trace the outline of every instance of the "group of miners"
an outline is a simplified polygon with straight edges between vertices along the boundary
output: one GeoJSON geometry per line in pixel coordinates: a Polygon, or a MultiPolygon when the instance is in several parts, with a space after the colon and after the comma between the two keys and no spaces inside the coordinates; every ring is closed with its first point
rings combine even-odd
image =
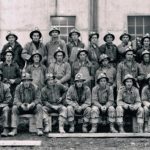
{"type": "Polygon", "coordinates": [[[29,42],[23,47],[17,42],[18,36],[13,33],[9,33],[6,37],[8,43],[4,45],[1,52],[0,73],[0,110],[3,115],[4,119],[2,136],[15,136],[17,133],[19,115],[24,114],[34,114],[36,118],[37,135],[42,135],[50,132],[49,117],[50,113],[58,113],[59,131],[61,133],[65,133],[65,123],[68,122],[69,128],[69,133],[73,133],[75,130],[75,116],[78,115],[82,116],[83,120],[82,131],[85,133],[93,133],[97,132],[99,123],[99,118],[106,114],[110,128],[110,132],[115,133],[119,132],[124,133],[124,118],[125,112],[136,117],[138,126],[138,132],[149,132],[148,126],[150,110],[150,37],[148,33],[143,38],[137,37],[134,41],[129,33],[124,33],[120,36],[121,44],[117,46],[113,43],[115,36],[111,33],[107,33],[104,37],[105,44],[98,46],[99,33],[95,32],[90,32],[89,37],[89,44],[87,48],[85,48],[85,44],[80,40],[81,33],[75,28],[72,29],[69,34],[69,41],[66,45],[65,41],[60,38],[60,30],[56,27],[54,27],[49,31],[50,41],[45,44],[41,42],[42,35],[41,31],[38,29],[33,30],[30,34],[31,41],[29,42]],[[118,130],[116,130],[116,123],[118,126],[118,130]],[[91,129],[89,131],[89,125],[91,125],[91,129]]]}

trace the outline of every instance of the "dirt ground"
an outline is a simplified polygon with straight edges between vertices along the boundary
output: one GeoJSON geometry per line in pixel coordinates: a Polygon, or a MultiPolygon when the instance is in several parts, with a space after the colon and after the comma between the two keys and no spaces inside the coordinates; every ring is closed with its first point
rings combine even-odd
{"type": "Polygon", "coordinates": [[[11,137],[5,138],[1,138],[1,140],[40,140],[42,141],[42,145],[39,147],[0,147],[0,150],[102,150],[100,149],[105,150],[150,150],[150,139],[148,138],[49,138],[45,136],[39,137],[34,134],[25,133],[23,134],[19,134],[15,137],[9,138],[11,137]]]}
{"type": "MultiPolygon", "coordinates": [[[[21,121],[19,127],[18,135],[14,137],[0,138],[2,140],[38,140],[42,141],[42,145],[39,147],[0,147],[0,150],[150,150],[150,138],[49,138],[44,135],[42,137],[38,137],[36,134],[32,134],[28,132],[28,125],[26,121],[24,122],[21,121]]],[[[58,131],[58,127],[55,126],[56,127],[55,129],[56,133],[58,131]]]]}

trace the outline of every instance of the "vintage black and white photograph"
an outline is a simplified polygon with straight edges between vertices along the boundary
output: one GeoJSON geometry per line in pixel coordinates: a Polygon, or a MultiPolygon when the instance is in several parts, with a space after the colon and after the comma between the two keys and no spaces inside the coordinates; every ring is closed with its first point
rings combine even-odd
{"type": "Polygon", "coordinates": [[[150,0],[0,0],[0,150],[150,150],[150,0]]]}

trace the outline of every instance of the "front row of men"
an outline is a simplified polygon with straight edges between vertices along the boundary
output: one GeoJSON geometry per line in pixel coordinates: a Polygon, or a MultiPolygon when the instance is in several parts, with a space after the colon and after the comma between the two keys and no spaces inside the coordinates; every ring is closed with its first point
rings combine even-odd
{"type": "Polygon", "coordinates": [[[140,97],[138,88],[136,88],[136,82],[132,75],[128,74],[125,77],[123,81],[123,85],[118,92],[117,101],[114,100],[113,88],[107,84],[108,80],[106,74],[101,73],[98,77],[96,86],[92,90],[92,95],[89,87],[84,84],[85,79],[80,73],[75,76],[75,84],[70,86],[69,89],[63,85],[59,83],[55,82],[55,76],[52,74],[47,74],[45,81],[46,85],[40,92],[39,88],[32,83],[32,79],[30,74],[26,73],[22,73],[22,82],[18,85],[16,89],[12,108],[10,107],[12,99],[9,88],[2,82],[3,75],[0,71],[0,95],[1,99],[0,106],[1,112],[3,112],[4,120],[2,136],[13,136],[17,134],[18,118],[20,114],[28,113],[35,114],[36,120],[37,135],[42,135],[43,131],[48,134],[50,130],[49,126],[48,115],[53,112],[59,113],[59,133],[65,133],[64,127],[66,120],[69,125],[69,132],[74,132],[75,128],[75,114],[83,115],[83,120],[82,131],[85,133],[89,132],[93,133],[97,132],[99,117],[105,114],[108,116],[108,120],[110,124],[110,132],[114,133],[118,132],[115,128],[113,124],[117,123],[119,128],[119,132],[126,132],[124,131],[123,122],[124,112],[126,111],[136,115],[138,125],[139,129],[139,132],[148,132],[148,124],[150,105],[150,73],[147,77],[148,85],[143,88],[141,99],[140,97]],[[8,117],[10,113],[11,118],[11,122],[9,127],[8,117]],[[92,126],[90,131],[88,131],[88,125],[91,123],[92,126]],[[9,128],[11,130],[9,133],[9,128]],[[44,131],[43,129],[44,124],[44,131]]]}

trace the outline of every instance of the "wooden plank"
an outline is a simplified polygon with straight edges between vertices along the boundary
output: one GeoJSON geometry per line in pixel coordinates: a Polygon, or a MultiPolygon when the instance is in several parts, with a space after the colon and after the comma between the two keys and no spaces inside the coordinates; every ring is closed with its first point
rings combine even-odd
{"type": "Polygon", "coordinates": [[[27,140],[0,140],[0,146],[41,146],[41,141],[37,141],[29,140],[31,141],[27,140]]]}
{"type": "Polygon", "coordinates": [[[128,137],[137,138],[144,137],[142,138],[149,137],[150,137],[150,133],[61,133],[63,134],[57,133],[49,133],[48,136],[50,138],[54,137],[59,138],[84,138],[82,137],[89,138],[126,138],[128,137]]]}

